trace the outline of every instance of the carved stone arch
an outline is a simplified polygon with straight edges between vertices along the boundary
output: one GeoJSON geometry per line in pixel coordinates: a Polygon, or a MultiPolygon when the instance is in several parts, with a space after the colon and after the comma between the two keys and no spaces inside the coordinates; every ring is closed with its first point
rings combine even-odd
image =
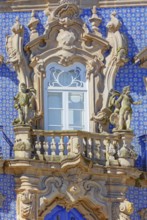
{"type": "Polygon", "coordinates": [[[44,210],[39,211],[38,218],[38,220],[44,220],[44,217],[49,213],[58,205],[64,207],[62,208],[66,208],[67,211],[69,211],[74,208],[78,210],[83,217],[87,220],[108,220],[108,218],[106,215],[106,213],[104,213],[102,207],[98,206],[97,206],[89,200],[87,199],[79,199],[78,201],[71,203],[68,202],[67,199],[62,196],[58,196],[56,197],[55,197],[51,200],[46,201],[46,205],[44,208],[44,210]]]}

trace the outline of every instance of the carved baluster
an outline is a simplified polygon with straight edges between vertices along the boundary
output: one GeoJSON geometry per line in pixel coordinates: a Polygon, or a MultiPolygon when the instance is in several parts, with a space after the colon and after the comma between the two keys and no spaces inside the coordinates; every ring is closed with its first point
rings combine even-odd
{"type": "Polygon", "coordinates": [[[71,146],[71,138],[72,137],[68,136],[67,149],[67,155],[70,156],[72,155],[71,146]]]}
{"type": "Polygon", "coordinates": [[[56,155],[56,146],[55,137],[53,135],[51,143],[51,155],[54,156],[56,155]]]}
{"type": "Polygon", "coordinates": [[[100,140],[96,140],[95,138],[93,139],[94,145],[94,159],[96,160],[100,160],[101,156],[100,150],[101,152],[100,146],[101,148],[101,144],[100,140]]]}
{"type": "Polygon", "coordinates": [[[100,141],[100,164],[105,165],[106,159],[106,148],[104,144],[103,138],[101,138],[100,141]]]}
{"type": "Polygon", "coordinates": [[[45,160],[48,161],[50,156],[49,155],[48,153],[49,145],[47,141],[45,141],[43,142],[44,156],[45,160]]]}
{"type": "Polygon", "coordinates": [[[92,139],[90,137],[88,140],[87,150],[88,148],[88,155],[87,155],[91,160],[92,158],[92,139]]]}
{"type": "Polygon", "coordinates": [[[64,138],[65,137],[61,136],[59,144],[59,156],[63,156],[64,154],[64,138]]]}
{"type": "Polygon", "coordinates": [[[76,136],[72,136],[74,137],[71,137],[71,143],[70,141],[71,147],[71,153],[72,155],[76,155],[83,152],[81,152],[82,141],[81,137],[76,136]]]}
{"type": "Polygon", "coordinates": [[[110,157],[109,153],[110,141],[111,140],[107,138],[104,140],[104,144],[106,152],[106,165],[109,166],[110,164],[110,160],[109,155],[110,157]]]}
{"type": "Polygon", "coordinates": [[[83,139],[83,154],[86,158],[87,156],[87,138],[85,136],[83,139]]]}
{"type": "Polygon", "coordinates": [[[43,155],[41,153],[41,143],[38,139],[35,143],[35,147],[37,156],[39,159],[39,160],[43,160],[43,155]]]}

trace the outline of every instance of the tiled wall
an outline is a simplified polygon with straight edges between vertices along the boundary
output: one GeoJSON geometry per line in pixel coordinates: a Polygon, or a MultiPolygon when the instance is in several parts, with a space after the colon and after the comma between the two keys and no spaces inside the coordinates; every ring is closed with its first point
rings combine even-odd
{"type": "Polygon", "coordinates": [[[14,180],[13,176],[9,175],[0,175],[0,192],[5,198],[3,205],[0,209],[0,220],[15,220],[16,218],[16,197],[14,189],[14,180]]]}
{"type": "MultiPolygon", "coordinates": [[[[140,156],[136,166],[146,168],[146,160],[142,154],[145,155],[146,151],[146,145],[144,141],[145,134],[147,133],[147,95],[143,80],[143,76],[147,76],[147,70],[139,68],[138,66],[133,63],[134,56],[147,45],[147,8],[142,7],[130,8],[124,8],[98,9],[98,15],[102,18],[102,22],[100,29],[104,37],[106,37],[106,25],[110,18],[111,12],[115,10],[118,14],[118,18],[122,21],[121,31],[125,34],[128,39],[128,45],[129,49],[128,54],[129,62],[125,67],[121,68],[116,78],[115,88],[120,92],[124,86],[129,85],[131,86],[132,96],[135,100],[142,100],[142,106],[133,106],[133,114],[132,127],[136,136],[133,142],[136,150],[140,156]]],[[[3,54],[5,58],[5,63],[0,68],[0,157],[2,153],[4,159],[13,157],[13,151],[12,151],[14,139],[14,135],[12,126],[12,122],[17,115],[16,111],[13,107],[13,98],[16,94],[18,90],[18,82],[16,74],[10,65],[6,63],[7,57],[5,47],[5,36],[11,33],[11,28],[15,21],[16,16],[19,16],[21,22],[25,27],[25,43],[29,41],[29,33],[27,25],[30,19],[30,13],[28,12],[0,13],[0,54],[3,54]]],[[[15,204],[14,181],[12,176],[4,175],[0,175],[0,193],[6,196],[3,208],[0,211],[0,219],[5,220],[11,219],[15,220],[15,204]]],[[[135,203],[135,211],[132,217],[133,220],[139,220],[140,218],[136,212],[142,208],[147,207],[147,189],[130,188],[127,195],[128,199],[135,203]]],[[[38,26],[39,33],[42,34],[44,30],[43,26],[47,20],[43,12],[38,12],[37,17],[42,21],[38,26]]],[[[88,23],[88,19],[91,15],[91,10],[84,10],[81,16],[84,21],[88,23]]]]}

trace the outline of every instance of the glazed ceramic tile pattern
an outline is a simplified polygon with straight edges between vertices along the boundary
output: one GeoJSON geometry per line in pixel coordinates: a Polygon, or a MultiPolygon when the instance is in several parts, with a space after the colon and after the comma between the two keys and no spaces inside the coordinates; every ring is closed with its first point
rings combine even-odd
{"type": "MultiPolygon", "coordinates": [[[[98,14],[102,19],[102,24],[100,25],[100,29],[104,37],[106,37],[106,25],[110,18],[111,12],[115,10],[117,13],[119,18],[122,22],[121,31],[126,34],[128,41],[128,55],[129,61],[127,65],[121,69],[117,75],[116,80],[115,87],[118,91],[122,91],[122,88],[127,85],[131,85],[132,97],[136,100],[142,100],[142,105],[138,106],[133,106],[133,114],[132,127],[136,136],[133,142],[136,150],[140,156],[136,164],[139,167],[146,168],[146,146],[145,142],[147,131],[147,95],[143,80],[143,76],[147,76],[147,72],[145,69],[141,69],[132,62],[135,55],[147,45],[147,31],[146,27],[147,23],[147,8],[139,7],[131,7],[129,8],[124,8],[98,9],[98,14]]],[[[12,149],[14,141],[14,136],[12,123],[17,114],[17,113],[13,106],[14,105],[13,98],[16,94],[18,90],[18,82],[16,74],[10,65],[6,64],[7,58],[5,47],[5,36],[11,33],[11,28],[14,23],[17,16],[19,16],[21,22],[25,27],[25,45],[29,40],[29,32],[27,25],[30,19],[30,12],[20,12],[15,13],[0,13],[0,54],[3,54],[5,58],[5,63],[0,68],[0,101],[1,105],[0,110],[0,131],[0,156],[2,153],[4,160],[13,157],[12,149]]],[[[11,219],[15,220],[15,204],[14,181],[12,176],[4,175],[0,175],[0,191],[6,198],[3,208],[0,209],[0,219],[5,220],[11,219]]],[[[133,220],[139,220],[140,218],[136,212],[142,208],[147,207],[147,189],[130,188],[127,195],[128,199],[135,204],[135,212],[132,217],[133,220]]],[[[38,31],[40,35],[44,32],[44,26],[46,22],[46,17],[43,12],[38,12],[36,15],[41,22],[38,26],[38,31]]],[[[84,10],[81,16],[84,21],[89,25],[88,19],[91,15],[91,10],[84,10]]]]}
{"type": "Polygon", "coordinates": [[[3,202],[3,206],[4,207],[0,208],[0,220],[6,220],[10,219],[15,220],[16,218],[16,197],[14,189],[14,180],[13,176],[9,175],[0,175],[0,193],[5,197],[5,201],[3,202]]]}

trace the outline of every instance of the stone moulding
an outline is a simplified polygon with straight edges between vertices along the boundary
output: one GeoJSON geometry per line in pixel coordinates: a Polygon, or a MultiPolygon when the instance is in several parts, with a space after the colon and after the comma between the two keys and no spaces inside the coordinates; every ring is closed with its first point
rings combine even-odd
{"type": "MultiPolygon", "coordinates": [[[[49,0],[41,0],[43,1],[35,0],[14,0],[10,1],[1,0],[0,3],[0,11],[31,11],[32,9],[35,10],[44,10],[46,7],[48,3],[48,2],[52,4],[51,5],[50,7],[52,8],[58,5],[58,0],[53,1],[49,0]]],[[[92,1],[86,0],[79,0],[79,4],[81,8],[90,8],[94,5],[101,8],[110,7],[119,7],[142,6],[147,6],[147,4],[146,0],[139,1],[137,0],[129,0],[131,1],[125,0],[119,0],[121,1],[115,0],[104,1],[102,0],[90,0],[92,1]]]]}

